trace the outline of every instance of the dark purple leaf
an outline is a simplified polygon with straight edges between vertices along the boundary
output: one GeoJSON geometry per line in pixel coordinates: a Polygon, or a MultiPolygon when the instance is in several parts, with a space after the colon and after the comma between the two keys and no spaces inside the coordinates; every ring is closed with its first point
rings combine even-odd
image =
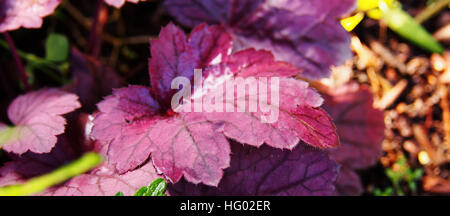
{"type": "Polygon", "coordinates": [[[328,150],[331,157],[342,165],[336,185],[338,195],[360,195],[363,191],[361,180],[354,169],[362,169],[367,168],[375,164],[381,156],[382,153],[381,142],[384,136],[384,115],[382,111],[373,108],[373,96],[369,89],[365,86],[360,86],[356,83],[352,83],[333,89],[329,89],[325,97],[324,109],[328,111],[332,117],[337,127],[338,134],[341,142],[341,146],[335,149],[328,150]]]}
{"type": "Polygon", "coordinates": [[[202,23],[205,22],[209,24],[219,24],[224,23],[232,25],[249,15],[266,0],[191,0],[169,0],[165,2],[168,10],[169,10],[170,14],[177,18],[179,22],[186,26],[193,27],[202,23]]]}
{"type": "Polygon", "coordinates": [[[363,191],[363,187],[359,176],[353,169],[345,167],[345,166],[341,167],[339,171],[339,175],[336,182],[336,188],[335,195],[344,196],[357,196],[361,195],[363,191]]]}
{"type": "Polygon", "coordinates": [[[285,151],[265,146],[258,148],[243,145],[236,143],[232,143],[232,149],[231,166],[225,170],[224,176],[217,188],[206,186],[202,184],[196,185],[183,181],[169,186],[169,194],[174,195],[243,195],[247,196],[258,195],[291,195],[295,196],[304,195],[332,195],[335,189],[334,184],[336,180],[338,172],[338,168],[337,164],[330,160],[326,153],[303,144],[299,144],[296,148],[291,151],[285,151]]]}
{"type": "Polygon", "coordinates": [[[350,168],[357,169],[362,169],[374,165],[378,160],[382,153],[381,142],[384,137],[384,116],[383,111],[373,108],[373,95],[367,87],[353,83],[336,89],[330,90],[329,95],[325,95],[325,100],[324,109],[329,112],[337,128],[338,133],[342,145],[338,148],[329,150],[331,157],[341,164],[350,168]]]}
{"type": "Polygon", "coordinates": [[[354,0],[326,0],[322,1],[304,0],[283,0],[279,1],[265,0],[256,1],[242,0],[225,0],[221,1],[199,0],[169,0],[165,2],[169,13],[176,17],[179,22],[191,27],[203,22],[214,24],[222,23],[227,25],[227,30],[233,34],[234,44],[234,51],[240,50],[251,47],[258,49],[267,49],[273,52],[277,60],[287,61],[302,69],[301,76],[311,79],[328,77],[330,66],[341,64],[352,55],[350,49],[350,37],[337,20],[354,8],[354,0]]]}
{"type": "Polygon", "coordinates": [[[71,84],[65,87],[67,90],[76,94],[80,97],[80,101],[83,106],[83,110],[91,112],[95,109],[95,104],[99,102],[103,97],[110,94],[113,88],[117,88],[124,85],[124,82],[118,74],[111,68],[102,64],[97,60],[89,56],[82,53],[77,48],[72,48],[71,55],[71,63],[72,67],[71,69],[73,80],[71,84]]]}

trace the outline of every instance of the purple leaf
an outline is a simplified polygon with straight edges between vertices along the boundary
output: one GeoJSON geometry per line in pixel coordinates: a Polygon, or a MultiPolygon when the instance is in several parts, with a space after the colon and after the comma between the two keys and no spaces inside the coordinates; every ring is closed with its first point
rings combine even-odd
{"type": "Polygon", "coordinates": [[[149,61],[149,70],[153,93],[162,106],[166,107],[170,106],[170,100],[175,91],[171,89],[171,83],[174,78],[178,76],[183,76],[191,80],[193,79],[194,71],[195,68],[202,68],[210,64],[213,60],[220,62],[228,55],[231,45],[231,37],[225,33],[223,28],[219,26],[210,27],[203,25],[197,26],[187,38],[185,34],[182,30],[171,23],[169,23],[166,27],[162,28],[158,39],[151,40],[151,49],[152,57],[149,61]]]}
{"type": "Polygon", "coordinates": [[[81,106],[76,95],[55,89],[46,89],[28,93],[17,98],[11,103],[8,109],[8,114],[9,118],[14,125],[13,130],[13,136],[4,143],[2,147],[5,151],[22,154],[28,151],[38,153],[46,153],[51,151],[57,140],[56,136],[64,132],[66,121],[62,115],[73,111],[81,106]]]}
{"type": "MultiPolygon", "coordinates": [[[[276,148],[281,148],[292,149],[297,145],[300,139],[309,144],[316,147],[323,148],[336,147],[339,143],[336,135],[334,126],[329,117],[319,106],[322,104],[322,100],[318,94],[313,90],[309,88],[306,82],[301,81],[290,78],[280,78],[279,84],[280,88],[278,92],[280,99],[279,107],[273,104],[271,105],[272,110],[279,109],[278,120],[272,123],[265,123],[262,120],[265,115],[259,110],[256,112],[214,112],[205,114],[209,120],[219,123],[221,125],[221,129],[227,137],[252,146],[260,146],[264,143],[276,148]]],[[[247,90],[244,101],[249,102],[257,103],[250,99],[268,95],[259,91],[254,94],[249,94],[247,90]]],[[[237,108],[246,109],[237,104],[237,108]]],[[[238,97],[237,92],[233,99],[238,97]]],[[[227,100],[230,105],[233,101],[227,100]]],[[[275,90],[269,93],[275,93],[275,90]]],[[[209,93],[215,95],[217,93],[209,93]]],[[[203,97],[208,97],[208,94],[203,97]]],[[[217,89],[223,87],[219,86],[217,89]]]]}
{"type": "Polygon", "coordinates": [[[330,66],[341,64],[352,55],[350,48],[350,35],[343,29],[337,19],[354,9],[354,0],[327,0],[323,1],[303,0],[284,0],[280,1],[262,0],[255,1],[243,0],[213,0],[169,0],[165,2],[167,10],[180,22],[191,27],[203,22],[214,24],[222,23],[227,25],[227,30],[233,34],[234,44],[234,51],[240,50],[251,47],[258,49],[267,49],[273,52],[277,60],[287,61],[304,70],[300,75],[310,79],[314,79],[328,77],[330,66]]]}
{"type": "Polygon", "coordinates": [[[152,123],[156,123],[159,106],[155,100],[150,95],[150,89],[145,87],[137,86],[129,86],[131,87],[118,89],[114,90],[113,95],[108,97],[98,105],[100,112],[95,118],[92,136],[96,139],[102,141],[108,141],[105,143],[110,143],[108,152],[109,156],[109,162],[114,165],[119,172],[122,173],[135,168],[145,161],[149,158],[150,151],[149,140],[145,140],[145,137],[140,138],[140,135],[145,135],[152,123]],[[116,151],[115,146],[121,147],[120,151],[116,151]]]}
{"type": "MultiPolygon", "coordinates": [[[[333,124],[327,114],[319,107],[323,101],[316,91],[309,88],[306,82],[287,77],[294,75],[298,72],[296,68],[284,62],[277,62],[269,52],[251,49],[242,51],[229,55],[228,49],[229,45],[219,46],[225,48],[219,49],[207,44],[225,44],[217,41],[229,41],[226,33],[218,30],[222,27],[209,27],[202,25],[194,30],[188,38],[176,27],[170,24],[161,33],[159,41],[152,43],[152,59],[150,59],[150,72],[153,87],[158,89],[153,91],[146,87],[133,86],[116,90],[98,105],[99,113],[94,120],[92,137],[108,146],[108,160],[120,174],[136,169],[150,158],[157,169],[173,182],[177,182],[183,175],[190,182],[217,186],[222,176],[222,169],[229,167],[229,145],[226,137],[250,145],[259,146],[265,143],[277,148],[293,149],[301,139],[313,146],[324,148],[338,146],[338,141],[333,124]],[[250,93],[254,96],[269,98],[267,106],[272,110],[280,110],[280,116],[272,122],[261,123],[267,112],[246,110],[242,112],[235,108],[230,112],[207,112],[203,109],[198,112],[186,111],[186,108],[191,108],[199,98],[203,101],[215,96],[220,96],[220,89],[227,87],[226,82],[239,78],[249,77],[279,78],[279,89],[263,90],[250,93]],[[170,90],[172,79],[179,75],[183,75],[192,82],[193,70],[197,67],[204,68],[203,81],[204,91],[194,89],[191,96],[183,99],[183,104],[171,110],[166,104],[173,94],[170,90]],[[280,105],[273,103],[268,95],[280,93],[280,105]],[[183,58],[191,58],[195,64],[187,64],[188,60],[183,58]],[[198,43],[197,39],[206,43],[198,43]]],[[[238,98],[238,92],[234,92],[231,99],[221,101],[232,105],[235,98],[248,104],[255,101],[249,95],[238,98]]],[[[227,90],[234,91],[235,86],[227,90]]]]}
{"type": "Polygon", "coordinates": [[[40,28],[42,24],[44,17],[49,15],[53,13],[56,7],[60,4],[61,0],[41,0],[37,1],[23,0],[2,0],[0,3],[0,32],[15,30],[21,27],[28,28],[40,28]]]}
{"type": "Polygon", "coordinates": [[[213,185],[222,177],[221,169],[228,167],[229,163],[229,146],[223,135],[215,133],[210,123],[206,121],[202,115],[194,113],[184,115],[169,117],[158,116],[155,112],[158,106],[151,97],[147,88],[134,86],[132,87],[119,89],[99,104],[100,114],[94,119],[93,137],[109,144],[108,157],[110,163],[114,165],[119,173],[124,173],[135,168],[147,160],[151,152],[153,152],[153,161],[159,169],[174,182],[180,180],[183,170],[188,179],[192,175],[192,181],[197,181],[201,178],[213,185]],[[210,176],[201,173],[206,171],[210,176]]]}
{"type": "Polygon", "coordinates": [[[199,0],[169,0],[165,3],[170,14],[177,18],[179,22],[186,26],[193,27],[204,22],[211,24],[219,24],[224,23],[233,25],[249,14],[261,5],[266,0],[199,0]]]}
{"type": "Polygon", "coordinates": [[[358,174],[352,169],[344,166],[342,168],[342,165],[339,171],[339,175],[336,182],[336,188],[335,195],[344,196],[357,196],[361,195],[363,191],[363,187],[360,179],[358,174]]]}
{"type": "Polygon", "coordinates": [[[325,98],[324,109],[328,111],[332,117],[338,129],[337,129],[340,139],[342,145],[335,149],[328,149],[330,157],[342,165],[336,185],[338,195],[360,195],[363,191],[361,180],[354,169],[362,169],[367,168],[375,164],[381,156],[382,153],[381,142],[384,136],[384,115],[382,111],[373,108],[373,96],[369,89],[365,86],[360,86],[356,83],[352,83],[333,89],[329,89],[327,94],[323,97],[325,98]]]}
{"type": "Polygon", "coordinates": [[[373,108],[373,95],[367,87],[353,83],[336,89],[330,90],[329,95],[325,95],[325,100],[324,109],[328,111],[332,117],[338,129],[337,129],[340,139],[342,145],[338,148],[329,150],[331,157],[341,164],[353,169],[362,169],[374,165],[380,157],[382,152],[381,143],[384,137],[384,116],[383,111],[373,108]]]}
{"type": "Polygon", "coordinates": [[[338,165],[329,159],[326,153],[300,143],[296,148],[291,151],[285,151],[264,146],[258,149],[253,147],[246,146],[236,143],[232,143],[232,151],[231,166],[225,170],[224,176],[217,188],[203,185],[196,185],[182,181],[176,184],[169,186],[169,194],[174,195],[242,195],[246,196],[259,195],[331,195],[334,191],[334,182],[336,181],[338,170],[338,165]]]}

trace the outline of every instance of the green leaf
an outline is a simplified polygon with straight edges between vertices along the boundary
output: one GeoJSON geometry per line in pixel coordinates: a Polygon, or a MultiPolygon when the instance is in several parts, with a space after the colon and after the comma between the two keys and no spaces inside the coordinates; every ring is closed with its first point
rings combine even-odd
{"type": "Polygon", "coordinates": [[[118,192],[113,196],[124,196],[123,192],[119,191],[120,192],[118,192]]]}
{"type": "Polygon", "coordinates": [[[48,37],[46,41],[45,48],[46,46],[46,59],[52,61],[57,62],[61,62],[67,60],[69,55],[69,51],[70,45],[68,40],[67,37],[61,34],[51,33],[48,37]]]}
{"type": "Polygon", "coordinates": [[[165,196],[165,194],[164,193],[167,187],[166,183],[163,178],[158,178],[151,183],[148,188],[149,189],[148,191],[151,197],[152,196],[165,196]]]}
{"type": "Polygon", "coordinates": [[[138,191],[135,191],[137,192],[133,195],[136,196],[146,196],[148,189],[146,186],[141,187],[138,191]]]}
{"type": "Polygon", "coordinates": [[[147,186],[145,188],[145,186],[139,189],[134,195],[135,196],[165,196],[165,193],[164,193],[167,187],[166,183],[163,178],[160,178],[156,179],[147,186]]]}
{"type": "Polygon", "coordinates": [[[391,187],[386,188],[384,191],[382,189],[376,188],[374,191],[374,195],[377,196],[392,196],[393,194],[393,188],[391,187]]]}
{"type": "Polygon", "coordinates": [[[413,193],[415,193],[417,189],[416,183],[413,181],[411,182],[409,182],[408,185],[410,189],[413,193]]]}
{"type": "Polygon", "coordinates": [[[414,180],[419,180],[421,179],[424,172],[423,169],[416,169],[415,171],[414,169],[413,175],[412,173],[414,180]]]}
{"type": "Polygon", "coordinates": [[[430,52],[438,53],[442,53],[444,50],[441,44],[435,40],[432,36],[424,27],[414,20],[408,13],[404,11],[398,6],[390,6],[383,1],[379,1],[379,7],[383,14],[383,19],[387,24],[389,28],[404,38],[408,40],[418,46],[430,52]]]}

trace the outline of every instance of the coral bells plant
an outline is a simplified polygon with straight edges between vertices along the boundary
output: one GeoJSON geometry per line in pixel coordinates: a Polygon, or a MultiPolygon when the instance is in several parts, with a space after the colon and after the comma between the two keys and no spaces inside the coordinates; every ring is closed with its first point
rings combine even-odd
{"type": "MultiPolygon", "coordinates": [[[[93,122],[92,137],[100,142],[109,143],[108,162],[114,165],[118,173],[124,173],[137,168],[150,158],[156,168],[170,180],[175,183],[183,176],[190,182],[217,186],[222,178],[223,170],[230,165],[230,146],[228,138],[252,146],[259,147],[265,143],[273,148],[294,149],[301,140],[312,146],[320,148],[337,147],[338,141],[334,126],[329,117],[320,107],[323,101],[317,92],[309,88],[306,82],[290,78],[298,73],[298,69],[284,62],[275,61],[270,52],[248,49],[230,54],[232,39],[221,26],[199,25],[187,36],[176,25],[170,24],[161,30],[159,39],[151,41],[152,57],[149,61],[149,69],[153,87],[133,86],[114,90],[113,94],[98,104],[99,112],[93,122]],[[255,98],[249,91],[236,100],[244,100],[244,107],[236,107],[230,112],[213,111],[208,113],[201,109],[196,112],[189,109],[170,106],[174,93],[172,80],[179,76],[194,80],[194,68],[204,68],[202,92],[192,91],[191,98],[182,98],[186,102],[179,106],[196,106],[192,103],[198,96],[203,103],[214,95],[216,99],[224,97],[227,104],[236,105],[229,101],[239,96],[237,92],[228,93],[233,95],[232,99],[222,96],[235,87],[228,88],[222,83],[231,78],[262,77],[270,78],[275,77],[279,78],[278,89],[268,94],[279,94],[281,104],[273,108],[279,110],[278,120],[271,123],[260,122],[264,114],[259,110],[252,113],[245,109],[245,104],[250,104],[255,98]]],[[[260,96],[268,92],[267,87],[252,93],[260,96]]]]}
{"type": "MultiPolygon", "coordinates": [[[[162,5],[181,25],[192,28],[189,33],[171,21],[160,29],[159,35],[150,39],[150,56],[148,60],[148,84],[124,86],[126,80],[100,59],[103,37],[115,41],[113,46],[124,46],[126,42],[103,33],[103,27],[108,24],[106,3],[120,9],[126,2],[138,3],[140,0],[98,0],[94,14],[86,53],[74,47],[70,50],[71,73],[71,83],[65,82],[62,88],[47,88],[31,91],[10,36],[5,34],[19,67],[26,92],[12,101],[8,109],[9,122],[0,123],[0,146],[8,159],[0,168],[0,186],[20,185],[16,188],[0,187],[0,194],[24,194],[15,190],[35,178],[42,175],[51,180],[55,172],[59,175],[67,168],[79,164],[86,165],[74,175],[67,175],[33,191],[40,195],[130,195],[143,188],[150,191],[154,179],[162,178],[169,183],[166,195],[356,195],[361,193],[360,179],[354,171],[374,164],[381,152],[379,144],[383,134],[382,113],[372,108],[372,96],[366,87],[351,83],[338,88],[319,88],[320,92],[310,86],[313,81],[329,76],[331,66],[341,64],[351,56],[349,35],[339,23],[339,18],[354,8],[354,0],[326,0],[322,1],[296,0],[273,1],[269,0],[229,0],[221,1],[167,0],[162,5]]],[[[53,12],[60,2],[55,0],[18,1],[2,0],[0,6],[0,33],[21,28],[39,28],[42,24],[42,18],[53,12]]]]}

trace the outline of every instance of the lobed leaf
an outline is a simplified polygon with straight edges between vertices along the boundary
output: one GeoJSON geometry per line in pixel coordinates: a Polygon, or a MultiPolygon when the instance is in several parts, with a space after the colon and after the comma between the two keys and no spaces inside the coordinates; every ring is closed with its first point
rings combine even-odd
{"type": "Polygon", "coordinates": [[[381,143],[384,137],[384,116],[383,111],[373,108],[373,96],[369,89],[365,86],[361,86],[356,83],[352,83],[333,89],[329,89],[327,94],[324,95],[325,100],[324,109],[330,113],[337,127],[337,131],[342,145],[335,149],[328,149],[331,158],[337,161],[342,166],[336,184],[338,195],[360,195],[363,191],[361,180],[354,169],[364,169],[374,165],[381,156],[382,152],[381,143]]]}
{"type": "Polygon", "coordinates": [[[339,88],[329,92],[329,94],[324,96],[325,100],[324,109],[328,111],[333,118],[342,144],[339,148],[329,150],[331,157],[341,164],[353,169],[362,169],[374,165],[380,157],[382,152],[381,143],[384,137],[384,116],[383,111],[373,108],[373,95],[367,87],[358,85],[354,83],[339,88]]]}
{"type": "MultiPolygon", "coordinates": [[[[198,26],[188,38],[174,25],[170,24],[161,31],[160,39],[152,42],[152,59],[150,59],[150,73],[153,89],[141,86],[132,86],[115,90],[113,94],[98,104],[99,113],[94,120],[92,137],[108,146],[108,162],[121,174],[134,170],[151,158],[158,171],[162,173],[172,182],[177,182],[183,175],[190,182],[217,186],[223,174],[222,170],[228,167],[230,162],[230,149],[227,137],[249,145],[258,146],[266,143],[276,148],[294,149],[300,139],[313,146],[324,148],[338,146],[338,141],[334,126],[326,113],[318,107],[323,103],[323,99],[303,81],[287,78],[297,73],[298,69],[284,62],[275,61],[273,56],[268,52],[251,49],[229,54],[230,39],[220,26],[209,27],[205,25],[198,26]],[[272,109],[281,109],[279,121],[264,123],[260,122],[265,117],[261,111],[252,112],[248,111],[240,112],[237,108],[230,112],[184,112],[185,108],[192,107],[199,98],[204,101],[219,95],[220,91],[231,78],[245,78],[248,77],[280,78],[280,107],[274,103],[270,103],[272,109]],[[180,74],[191,81],[196,67],[204,68],[203,79],[204,90],[193,89],[191,97],[183,99],[183,104],[173,110],[167,107],[168,100],[173,95],[169,81],[180,74]],[[189,58],[196,64],[187,63],[189,58]]],[[[267,96],[278,91],[258,90],[256,96],[267,96]]],[[[238,99],[236,91],[234,98],[248,103],[252,100],[247,94],[238,99]]]]}
{"type": "Polygon", "coordinates": [[[14,135],[4,142],[2,147],[5,151],[22,154],[28,151],[38,153],[46,153],[51,151],[57,141],[56,135],[64,133],[66,121],[62,115],[73,111],[81,106],[76,95],[55,89],[45,89],[28,93],[17,98],[11,103],[8,109],[8,117],[14,125],[14,135]]]}
{"type": "Polygon", "coordinates": [[[194,69],[198,68],[202,68],[213,63],[219,63],[225,59],[230,51],[231,43],[232,39],[229,35],[225,33],[224,28],[218,26],[208,27],[205,25],[200,25],[195,28],[188,37],[185,34],[182,30],[171,23],[162,29],[158,39],[151,39],[151,48],[152,58],[149,59],[149,71],[153,94],[162,106],[166,108],[170,106],[170,101],[173,95],[176,91],[171,88],[171,83],[173,79],[179,76],[185,77],[192,81],[194,74],[194,69]]]}

